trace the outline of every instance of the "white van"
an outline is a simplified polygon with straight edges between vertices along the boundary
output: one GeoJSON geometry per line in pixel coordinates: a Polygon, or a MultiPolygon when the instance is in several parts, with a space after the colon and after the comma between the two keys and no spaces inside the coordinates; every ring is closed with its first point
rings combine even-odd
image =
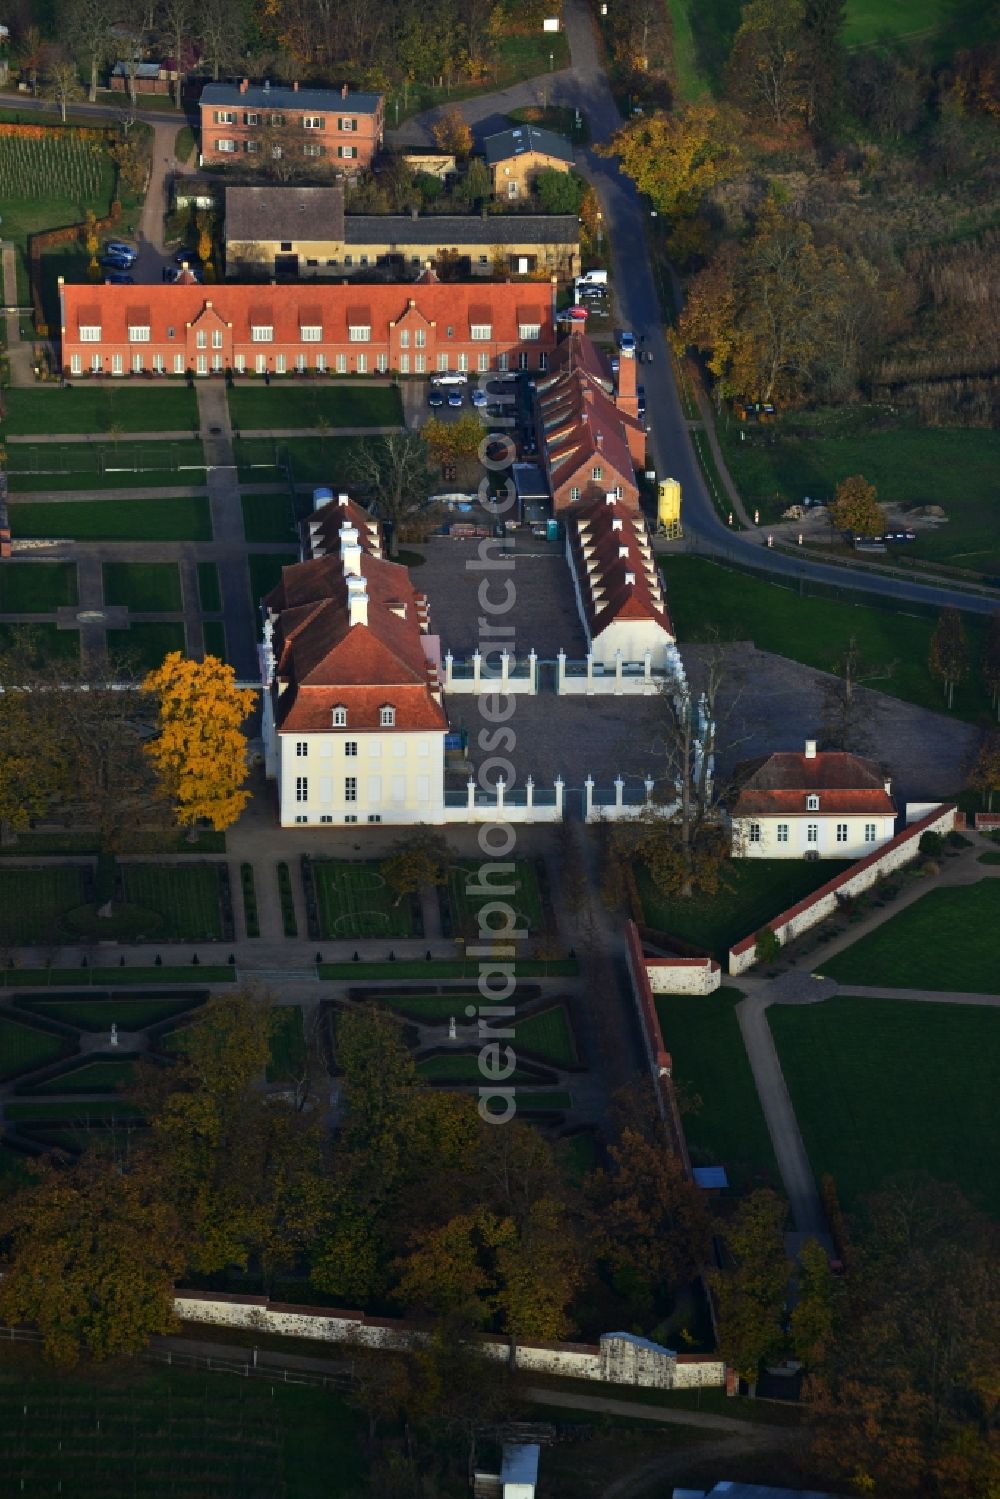
{"type": "Polygon", "coordinates": [[[577,294],[581,289],[589,287],[606,289],[608,284],[608,271],[604,269],[595,269],[587,272],[576,278],[577,294]]]}

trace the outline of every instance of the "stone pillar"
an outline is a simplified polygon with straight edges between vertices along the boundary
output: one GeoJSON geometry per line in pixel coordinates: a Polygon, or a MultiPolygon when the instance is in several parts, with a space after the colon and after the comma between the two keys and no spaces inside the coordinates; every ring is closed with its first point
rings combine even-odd
{"type": "Polygon", "coordinates": [[[615,695],[621,695],[622,691],[623,669],[623,659],[621,650],[615,651],[615,695]]]}
{"type": "Polygon", "coordinates": [[[526,805],[528,816],[528,821],[532,820],[531,814],[534,806],[533,797],[534,786],[533,777],[529,774],[526,779],[525,785],[526,795],[526,805]]]}
{"type": "Polygon", "coordinates": [[[651,777],[644,778],[645,790],[645,797],[647,806],[652,802],[655,783],[651,777]]]}
{"type": "Polygon", "coordinates": [[[557,654],[557,695],[563,695],[565,686],[566,672],[566,652],[561,647],[557,654]]]}
{"type": "Polygon", "coordinates": [[[474,819],[475,805],[476,783],[474,777],[470,775],[467,784],[467,815],[470,822],[474,819]]]}
{"type": "Polygon", "coordinates": [[[445,673],[445,689],[450,690],[453,680],[453,654],[449,648],[445,653],[444,661],[445,673]]]}
{"type": "Polygon", "coordinates": [[[593,811],[593,797],[594,781],[592,776],[589,773],[584,783],[585,791],[585,821],[589,821],[593,811]]]}
{"type": "Polygon", "coordinates": [[[529,651],[528,659],[529,667],[530,692],[534,696],[537,692],[537,654],[533,646],[529,651]]]}
{"type": "Polygon", "coordinates": [[[496,784],[496,809],[499,821],[504,811],[504,803],[505,781],[504,776],[498,776],[496,784]]]}
{"type": "Polygon", "coordinates": [[[652,655],[651,650],[647,649],[644,654],[644,679],[647,684],[650,684],[652,679],[652,655]]]}
{"type": "Polygon", "coordinates": [[[557,775],[555,779],[554,786],[556,798],[556,814],[558,820],[562,820],[564,813],[564,788],[565,784],[561,776],[557,775]]]}
{"type": "Polygon", "coordinates": [[[594,660],[592,651],[588,649],[586,659],[587,695],[593,694],[593,672],[594,660]]]}
{"type": "Polygon", "coordinates": [[[619,775],[614,779],[615,797],[615,810],[617,816],[621,816],[624,808],[624,779],[619,775]]]}
{"type": "Polygon", "coordinates": [[[482,656],[477,647],[473,655],[473,677],[474,691],[478,694],[481,689],[481,678],[482,656]]]}
{"type": "Polygon", "coordinates": [[[509,688],[510,655],[506,648],[501,651],[501,657],[500,692],[504,693],[508,692],[509,688]]]}

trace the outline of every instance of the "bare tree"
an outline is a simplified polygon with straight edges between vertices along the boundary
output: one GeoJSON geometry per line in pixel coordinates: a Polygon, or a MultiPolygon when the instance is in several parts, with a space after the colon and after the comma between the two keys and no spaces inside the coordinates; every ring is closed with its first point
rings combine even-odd
{"type": "Polygon", "coordinates": [[[213,79],[218,81],[224,68],[233,64],[241,52],[246,36],[246,9],[241,5],[235,4],[230,0],[202,0],[199,6],[200,28],[200,38],[206,60],[211,68],[213,79]]]}
{"type": "Polygon", "coordinates": [[[45,96],[54,100],[59,108],[62,123],[66,123],[68,105],[82,97],[83,91],[79,81],[76,64],[60,49],[53,49],[46,62],[44,92],[45,96]]]}
{"type": "Polygon", "coordinates": [[[106,0],[67,0],[61,14],[61,25],[69,45],[79,58],[89,79],[88,98],[92,103],[96,100],[99,69],[109,59],[112,49],[110,26],[111,17],[106,0]]]}
{"type": "Polygon", "coordinates": [[[177,107],[181,108],[181,100],[184,68],[183,61],[188,43],[196,25],[195,10],[193,0],[164,0],[162,12],[163,25],[169,39],[176,76],[174,87],[175,103],[177,107]]]}
{"type": "Polygon", "coordinates": [[[872,708],[859,693],[858,688],[878,680],[891,679],[895,668],[894,662],[875,666],[862,660],[855,636],[851,636],[846,651],[834,664],[835,679],[824,687],[824,711],[823,734],[837,749],[864,754],[871,746],[872,708]]]}
{"type": "Polygon", "coordinates": [[[432,482],[427,445],[417,433],[408,431],[388,435],[358,445],[352,456],[350,466],[358,486],[371,498],[380,517],[391,524],[396,535],[407,540],[424,539],[437,525],[440,517],[437,508],[428,504],[428,495],[432,482]]]}

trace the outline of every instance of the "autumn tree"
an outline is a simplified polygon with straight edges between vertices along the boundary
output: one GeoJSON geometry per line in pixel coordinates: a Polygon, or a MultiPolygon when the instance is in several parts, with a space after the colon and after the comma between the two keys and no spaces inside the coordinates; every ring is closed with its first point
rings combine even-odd
{"type": "Polygon", "coordinates": [[[473,133],[458,108],[453,106],[444,112],[432,127],[432,133],[435,143],[440,151],[455,155],[457,159],[464,160],[471,154],[473,146],[473,133]]]}
{"type": "Polygon", "coordinates": [[[790,1318],[790,1338],[795,1357],[809,1368],[822,1362],[833,1333],[837,1284],[830,1268],[827,1252],[817,1240],[810,1238],[805,1241],[799,1254],[796,1276],[797,1286],[797,1299],[790,1318]]]}
{"type": "Polygon", "coordinates": [[[586,186],[582,178],[573,173],[547,168],[538,172],[535,177],[534,190],[541,208],[546,213],[556,215],[579,214],[586,186]]]}
{"type": "Polygon", "coordinates": [[[395,897],[394,904],[398,905],[408,896],[416,894],[425,886],[441,886],[446,882],[449,860],[448,846],[441,835],[429,829],[422,829],[398,841],[380,864],[379,871],[386,885],[395,897]]]}
{"type": "Polygon", "coordinates": [[[46,74],[43,92],[45,96],[55,101],[59,109],[62,122],[66,123],[68,106],[83,97],[83,90],[80,85],[75,63],[58,49],[51,52],[46,64],[46,74]]]}
{"type": "Polygon", "coordinates": [[[982,660],[982,672],[984,684],[989,692],[994,709],[1000,720],[1000,611],[995,611],[991,614],[989,627],[982,660]]]}
{"type": "Polygon", "coordinates": [[[783,1341],[782,1316],[790,1269],[783,1247],[783,1229],[787,1211],[785,1203],[773,1192],[763,1188],[744,1198],[734,1217],[721,1227],[721,1235],[731,1263],[728,1269],[711,1272],[709,1278],[717,1301],[720,1349],[726,1360],[751,1387],[755,1383],[761,1363],[779,1352],[783,1341]]]}
{"type": "Polygon", "coordinates": [[[372,501],[376,513],[393,527],[393,536],[403,540],[424,540],[439,523],[438,510],[428,503],[433,481],[427,445],[419,433],[408,431],[386,435],[358,445],[352,454],[349,465],[352,479],[372,501]]]}
{"type": "Polygon", "coordinates": [[[942,611],[930,642],[928,664],[931,675],[942,683],[948,708],[953,707],[954,687],[967,676],[969,669],[969,646],[959,610],[949,607],[942,611]]]}
{"type": "Polygon", "coordinates": [[[475,413],[466,413],[452,423],[432,418],[424,424],[421,433],[434,461],[442,466],[458,464],[474,459],[478,456],[485,440],[484,426],[475,413]]]}
{"type": "Polygon", "coordinates": [[[211,655],[198,662],[172,651],[157,669],[146,676],[141,689],[156,698],[160,734],[145,747],[166,796],[173,802],[179,824],[192,825],[205,819],[219,832],[235,822],[249,801],[249,792],[243,789],[248,774],[246,737],[242,727],[253,708],[255,695],[250,689],[238,689],[234,669],[211,655]]]}
{"type": "Polygon", "coordinates": [[[619,129],[607,146],[598,148],[599,154],[619,157],[621,168],[662,215],[674,220],[689,218],[698,211],[710,189],[737,176],[743,166],[738,115],[727,106],[709,102],[684,105],[672,112],[640,117],[619,129]]]}
{"type": "Polygon", "coordinates": [[[986,800],[987,810],[992,812],[994,794],[1000,792],[1000,730],[991,729],[984,737],[979,748],[976,760],[969,775],[968,784],[986,800]]]}
{"type": "Polygon", "coordinates": [[[878,503],[876,487],[859,474],[844,479],[838,484],[829,510],[831,523],[835,529],[866,537],[882,534],[885,528],[885,515],[878,503]]]}
{"type": "Polygon", "coordinates": [[[730,95],[753,115],[759,114],[780,128],[806,107],[803,71],[805,0],[746,0],[742,8],[740,25],[735,35],[727,69],[727,84],[730,95]]]}
{"type": "Polygon", "coordinates": [[[0,1234],[9,1245],[0,1290],[0,1316],[6,1324],[30,1323],[38,1327],[47,1357],[67,1368],[85,1356],[95,1361],[140,1352],[151,1334],[167,1333],[177,1325],[173,1310],[174,1282],[186,1266],[186,1253],[180,1222],[157,1177],[145,1161],[123,1163],[88,1153],[70,1170],[48,1164],[37,1166],[38,1180],[0,1203],[0,1234]]]}

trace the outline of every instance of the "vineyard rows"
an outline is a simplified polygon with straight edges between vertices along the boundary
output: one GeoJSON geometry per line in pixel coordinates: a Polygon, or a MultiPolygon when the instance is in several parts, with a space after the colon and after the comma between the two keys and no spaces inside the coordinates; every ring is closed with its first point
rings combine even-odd
{"type": "Polygon", "coordinates": [[[8,200],[60,197],[82,203],[95,197],[101,189],[103,150],[98,142],[70,138],[25,139],[14,136],[0,136],[0,199],[8,200]]]}

